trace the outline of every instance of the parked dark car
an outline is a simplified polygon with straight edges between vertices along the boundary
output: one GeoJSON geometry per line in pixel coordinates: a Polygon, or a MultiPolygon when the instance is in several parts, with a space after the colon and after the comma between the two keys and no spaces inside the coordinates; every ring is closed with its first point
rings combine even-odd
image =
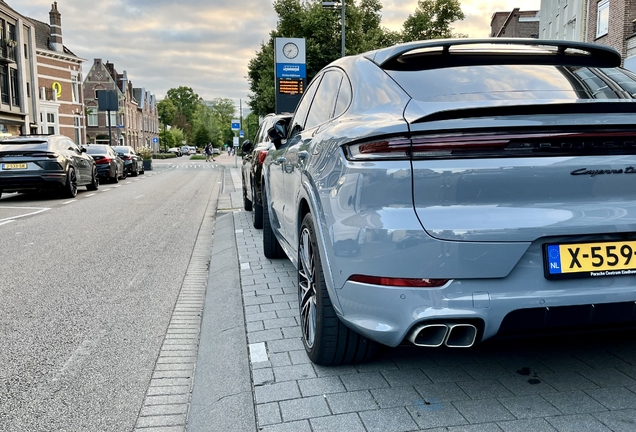
{"type": "Polygon", "coordinates": [[[263,249],[268,258],[287,256],[297,268],[301,339],[312,362],[329,365],[361,361],[372,357],[379,346],[409,343],[419,346],[466,348],[491,337],[592,329],[636,324],[636,75],[621,67],[620,53],[603,45],[552,40],[491,38],[480,40],[462,39],[413,42],[339,59],[321,70],[306,89],[287,128],[277,125],[269,131],[274,143],[263,164],[263,249]]]}
{"type": "Polygon", "coordinates": [[[95,161],[97,168],[97,172],[100,178],[107,181],[117,183],[120,178],[124,180],[127,176],[127,171],[124,166],[124,162],[116,153],[110,145],[92,144],[86,147],[88,153],[95,161]]]}
{"type": "Polygon", "coordinates": [[[0,141],[0,195],[4,192],[27,192],[60,191],[64,197],[72,198],[76,196],[79,186],[86,186],[88,190],[98,190],[99,182],[95,161],[86,152],[85,148],[80,148],[69,138],[59,135],[34,135],[6,138],[0,141]]]}
{"type": "Polygon", "coordinates": [[[258,129],[254,139],[254,143],[248,142],[243,144],[243,155],[242,176],[244,207],[247,211],[252,211],[252,218],[253,226],[258,229],[262,229],[263,213],[263,206],[261,194],[262,164],[266,156],[269,149],[273,147],[268,134],[268,130],[278,122],[282,125],[286,125],[291,118],[291,115],[280,115],[270,114],[265,116],[258,129]]]}
{"type": "Polygon", "coordinates": [[[113,146],[113,148],[119,157],[124,161],[125,169],[130,176],[135,177],[139,174],[144,174],[145,170],[144,171],[143,159],[141,156],[137,155],[133,148],[129,146],[113,146]]]}

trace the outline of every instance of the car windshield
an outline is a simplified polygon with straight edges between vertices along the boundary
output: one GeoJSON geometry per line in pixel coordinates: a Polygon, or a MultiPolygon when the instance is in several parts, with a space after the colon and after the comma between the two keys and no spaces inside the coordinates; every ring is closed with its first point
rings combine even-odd
{"type": "Polygon", "coordinates": [[[119,153],[126,153],[124,154],[130,153],[130,149],[128,147],[124,146],[116,146],[112,148],[119,153]]]}

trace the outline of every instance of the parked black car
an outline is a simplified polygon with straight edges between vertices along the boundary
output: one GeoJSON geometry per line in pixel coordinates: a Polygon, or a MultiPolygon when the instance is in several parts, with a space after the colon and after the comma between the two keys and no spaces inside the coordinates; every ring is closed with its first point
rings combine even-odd
{"type": "Polygon", "coordinates": [[[32,135],[6,138],[0,142],[0,195],[4,192],[35,192],[55,190],[61,191],[63,196],[71,198],[77,196],[78,186],[86,186],[88,190],[98,190],[99,182],[96,164],[92,157],[86,154],[86,149],[78,146],[70,139],[61,135],[32,135]]]}
{"type": "Polygon", "coordinates": [[[245,210],[252,210],[252,216],[253,226],[258,229],[262,228],[263,220],[263,203],[261,194],[262,165],[269,149],[273,147],[268,134],[268,130],[278,122],[282,124],[287,124],[291,118],[291,115],[281,115],[269,114],[263,120],[254,138],[254,143],[246,141],[243,146],[243,163],[242,170],[243,190],[244,206],[245,210]]]}
{"type": "Polygon", "coordinates": [[[144,174],[143,158],[135,153],[134,149],[129,146],[114,146],[113,148],[120,158],[124,161],[125,169],[132,177],[136,177],[139,174],[144,174]]]}
{"type": "Polygon", "coordinates": [[[129,175],[124,166],[124,162],[115,152],[111,146],[103,144],[92,144],[86,147],[86,152],[93,157],[97,166],[97,175],[102,179],[115,183],[119,182],[119,178],[124,179],[129,175]]]}

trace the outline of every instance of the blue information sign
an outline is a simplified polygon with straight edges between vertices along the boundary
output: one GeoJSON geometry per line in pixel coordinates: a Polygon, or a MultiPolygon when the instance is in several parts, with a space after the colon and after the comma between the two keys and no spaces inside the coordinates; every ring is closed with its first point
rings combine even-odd
{"type": "Polygon", "coordinates": [[[160,140],[156,137],[153,137],[152,142],[154,143],[158,143],[159,141],[160,140]]]}
{"type": "Polygon", "coordinates": [[[240,139],[241,138],[244,138],[244,134],[245,135],[243,130],[241,130],[239,134],[240,139]]]}

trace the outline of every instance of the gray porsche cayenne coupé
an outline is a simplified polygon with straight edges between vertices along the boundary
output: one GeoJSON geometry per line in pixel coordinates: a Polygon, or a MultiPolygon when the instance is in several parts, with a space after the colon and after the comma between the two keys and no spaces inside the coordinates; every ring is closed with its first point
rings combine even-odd
{"type": "Polygon", "coordinates": [[[636,79],[636,75],[620,67],[621,56],[610,47],[576,42],[493,38],[482,40],[461,39],[414,42],[340,59],[321,70],[308,86],[288,127],[276,126],[269,131],[275,145],[264,161],[263,178],[264,224],[263,247],[268,258],[288,256],[298,270],[298,292],[303,342],[311,360],[320,364],[339,364],[369,359],[379,346],[407,343],[428,347],[467,347],[494,336],[547,330],[575,330],[636,322],[636,79]]]}

